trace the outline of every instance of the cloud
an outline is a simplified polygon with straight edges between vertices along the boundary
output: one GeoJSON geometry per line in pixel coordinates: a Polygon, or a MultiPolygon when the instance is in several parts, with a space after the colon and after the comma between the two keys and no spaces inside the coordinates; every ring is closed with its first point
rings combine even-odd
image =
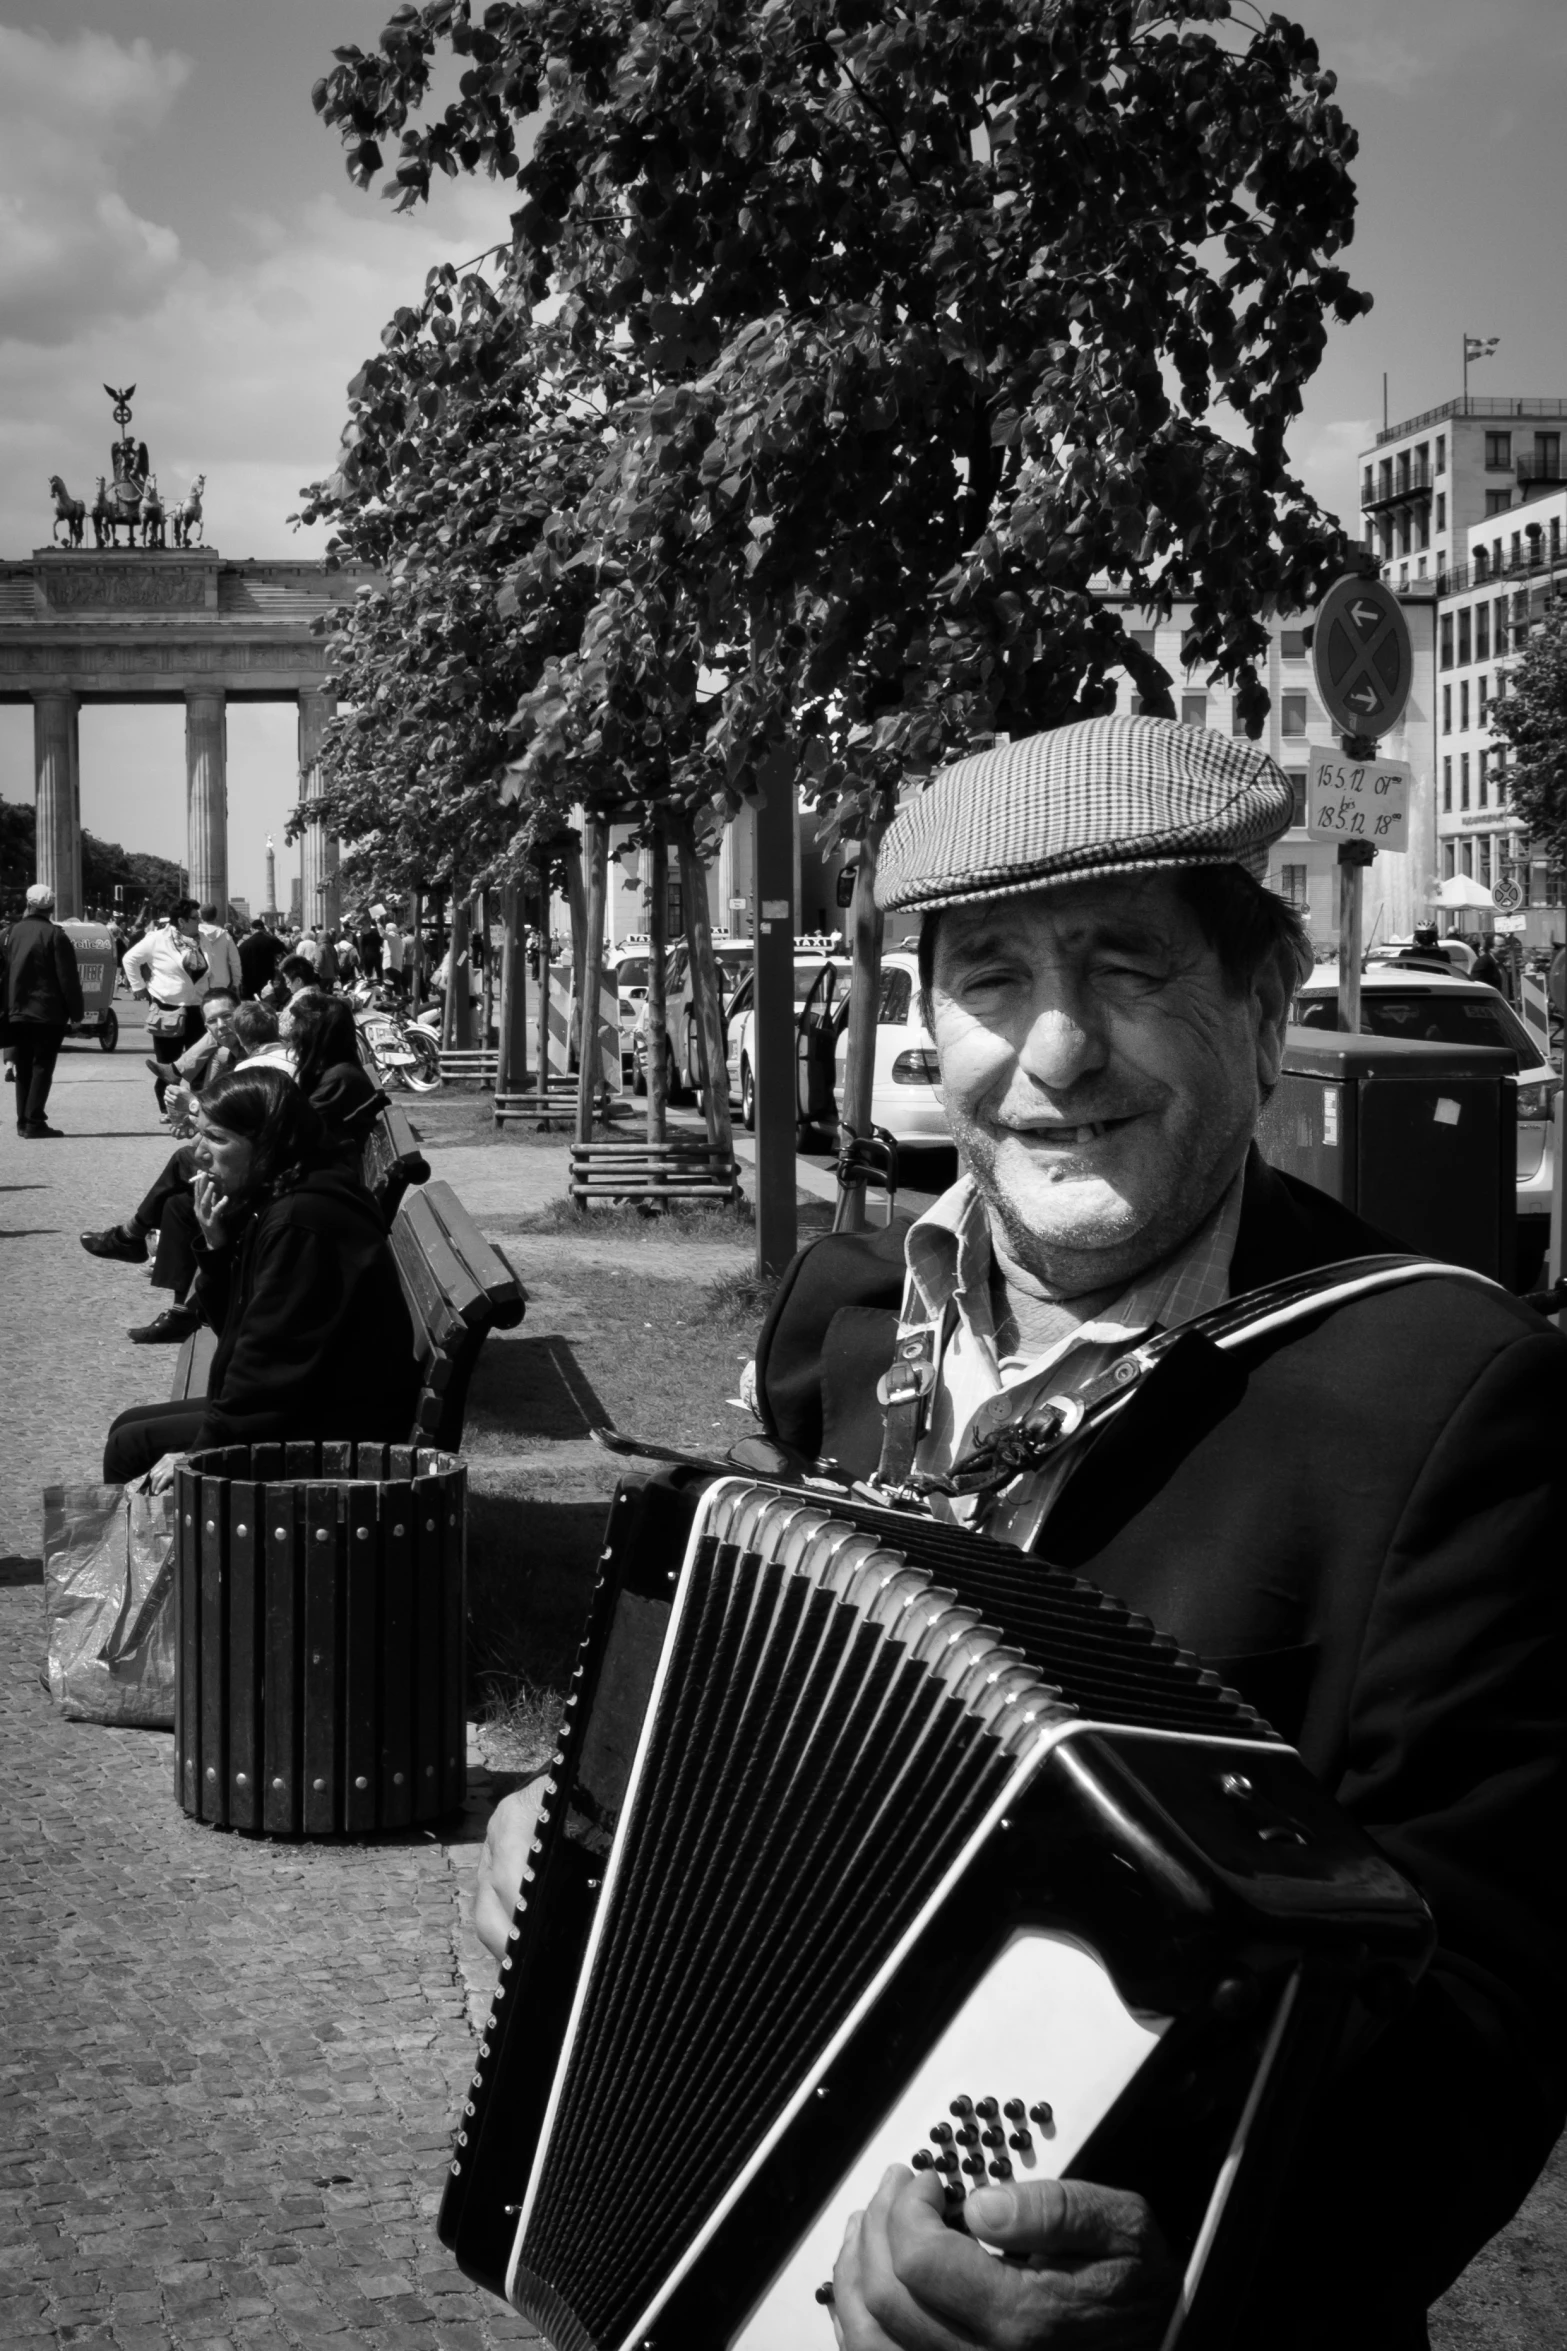
{"type": "Polygon", "coordinates": [[[78,318],[134,315],[159,298],[179,265],[179,240],[169,229],[138,218],[115,185],[115,168],[129,145],[158,132],[190,74],[190,63],[177,53],[158,54],[141,38],[124,45],[103,34],[84,31],[68,42],[0,25],[0,338],[48,344],[67,341],[78,318]]]}

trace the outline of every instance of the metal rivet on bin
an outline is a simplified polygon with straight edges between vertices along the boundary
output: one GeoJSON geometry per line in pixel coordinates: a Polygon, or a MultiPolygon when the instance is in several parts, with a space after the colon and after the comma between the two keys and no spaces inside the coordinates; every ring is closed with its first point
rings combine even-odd
{"type": "Polygon", "coordinates": [[[210,1533],[216,1531],[216,1520],[208,1520],[205,1524],[205,1531],[210,1533]]]}
{"type": "Polygon", "coordinates": [[[406,1530],[403,1522],[398,1522],[393,1525],[392,1532],[395,1537],[402,1537],[406,1530]]]}
{"type": "Polygon", "coordinates": [[[368,1527],[360,1526],[355,1531],[355,1535],[357,1540],[362,1542],[368,1539],[370,1531],[368,1527]]]}
{"type": "Polygon", "coordinates": [[[184,1515],[184,1523],[188,1528],[192,1523],[192,1514],[187,1511],[184,1515]]]}
{"type": "Polygon", "coordinates": [[[397,1786],[404,1784],[404,1775],[401,1771],[393,1774],[393,1784],[397,1786]]]}
{"type": "Polygon", "coordinates": [[[248,1781],[247,1774],[241,1771],[236,1773],[235,1777],[237,1785],[243,1787],[248,1785],[248,1781]]]}
{"type": "Polygon", "coordinates": [[[315,1530],[315,1540],[319,1543],[326,1542],[329,1538],[329,1529],[322,1527],[315,1530]]]}
{"type": "Polygon", "coordinates": [[[215,1767],[209,1766],[206,1770],[206,1777],[210,1780],[215,1780],[216,1776],[216,1771],[215,1767]]]}
{"type": "Polygon", "coordinates": [[[426,1520],[426,1531],[435,1531],[436,1522],[433,1517],[426,1520]]]}
{"type": "Polygon", "coordinates": [[[313,1787],[316,1792],[323,1792],[327,1786],[324,1778],[317,1778],[312,1783],[313,1787]]]}
{"type": "Polygon", "coordinates": [[[236,1525],[235,1532],[237,1536],[243,1538],[248,1534],[248,1528],[245,1523],[241,1522],[236,1525]]]}
{"type": "Polygon", "coordinates": [[[354,1783],[356,1789],[363,1791],[368,1787],[368,1779],[364,1776],[357,1776],[354,1783]]]}
{"type": "Polygon", "coordinates": [[[275,1790],[282,1790],[286,1784],[282,1777],[275,1777],[272,1782],[272,1785],[275,1790]]]}
{"type": "Polygon", "coordinates": [[[435,1776],[435,1766],[426,1766],[426,1777],[435,1776]]]}
{"type": "Polygon", "coordinates": [[[274,1529],[274,1538],[280,1541],[286,1539],[286,1530],[283,1526],[279,1526],[274,1529]]]}
{"type": "Polygon", "coordinates": [[[319,1665],[322,1660],[322,1652],[312,1652],[312,1664],[319,1665]]]}

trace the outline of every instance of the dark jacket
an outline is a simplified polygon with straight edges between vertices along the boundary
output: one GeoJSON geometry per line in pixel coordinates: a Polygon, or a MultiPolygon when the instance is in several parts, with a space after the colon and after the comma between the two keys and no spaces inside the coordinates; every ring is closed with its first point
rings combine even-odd
{"type": "Polygon", "coordinates": [[[357,1171],[361,1152],[370,1129],[387,1099],[358,1061],[333,1064],[318,1074],[307,1096],[325,1130],[336,1161],[357,1171]]]}
{"type": "Polygon", "coordinates": [[[13,1021],[63,1028],[84,1019],[83,998],[74,948],[68,932],[47,918],[25,917],[11,925],[1,944],[5,976],[4,1013],[13,1021]]]}
{"type": "Polygon", "coordinates": [[[380,1214],[359,1181],[339,1169],[316,1170],[292,1191],[264,1205],[229,1249],[201,1252],[196,1301],[205,1320],[220,1333],[209,1382],[207,1416],[193,1448],[285,1438],[407,1442],[418,1390],[413,1330],[380,1214]]]}
{"type": "Polygon", "coordinates": [[[251,930],[243,934],[237,943],[243,992],[247,998],[258,997],[272,979],[280,962],[288,950],[284,942],[271,932],[251,930]]]}
{"type": "MultiPolygon", "coordinates": [[[[1427,1895],[1440,1946],[1411,2010],[1333,2084],[1283,2194],[1281,2247],[1264,2280],[1243,2351],[1406,2351],[1427,2341],[1422,2313],[1518,2207],[1567,2115],[1567,1947],[1561,1898],[1567,1631],[1561,1533],[1567,1521],[1567,1340],[1503,1292],[1435,1279],[1353,1301],[1245,1350],[1151,1381],[1099,1438],[1064,1490],[1040,1541],[1047,1556],[1113,1592],[1207,1658],[1294,1742],[1316,1775],[1427,1895]]],[[[828,1237],[794,1261],[759,1347],[758,1380],[774,1435],[862,1474],[875,1464],[879,1426],[871,1387],[890,1359],[901,1285],[901,1239],[828,1237]]],[[[1252,1159],[1232,1272],[1234,1292],[1387,1245],[1333,1201],[1252,1159]]]]}

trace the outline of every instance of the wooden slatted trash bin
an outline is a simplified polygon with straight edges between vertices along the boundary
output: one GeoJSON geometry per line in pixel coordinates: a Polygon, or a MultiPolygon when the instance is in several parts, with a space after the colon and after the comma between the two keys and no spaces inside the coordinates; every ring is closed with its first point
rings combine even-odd
{"type": "Polygon", "coordinates": [[[407,1446],[292,1443],[225,1448],[191,1456],[175,1476],[178,1644],[174,1766],[177,1797],[185,1813],[217,1826],[283,1838],[362,1834],[432,1820],[461,1806],[467,1781],[464,1687],[466,1468],[451,1453],[407,1446]]]}

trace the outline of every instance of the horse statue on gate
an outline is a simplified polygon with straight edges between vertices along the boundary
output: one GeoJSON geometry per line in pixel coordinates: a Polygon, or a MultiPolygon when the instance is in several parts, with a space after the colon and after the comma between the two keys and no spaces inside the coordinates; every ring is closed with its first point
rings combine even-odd
{"type": "Polygon", "coordinates": [[[149,473],[142,493],[139,510],[141,542],[145,549],[166,547],[165,510],[158,488],[156,476],[149,473]]]}
{"type": "Polygon", "coordinates": [[[205,485],[205,474],[199,474],[184,500],[170,510],[169,520],[173,531],[175,547],[186,549],[200,545],[200,532],[203,516],[202,496],[205,485]]]}
{"type": "Polygon", "coordinates": [[[49,488],[54,501],[53,542],[58,544],[61,525],[65,524],[67,531],[66,545],[73,548],[82,546],[87,509],[84,501],[72,497],[60,476],[56,475],[49,478],[49,488]]]}

